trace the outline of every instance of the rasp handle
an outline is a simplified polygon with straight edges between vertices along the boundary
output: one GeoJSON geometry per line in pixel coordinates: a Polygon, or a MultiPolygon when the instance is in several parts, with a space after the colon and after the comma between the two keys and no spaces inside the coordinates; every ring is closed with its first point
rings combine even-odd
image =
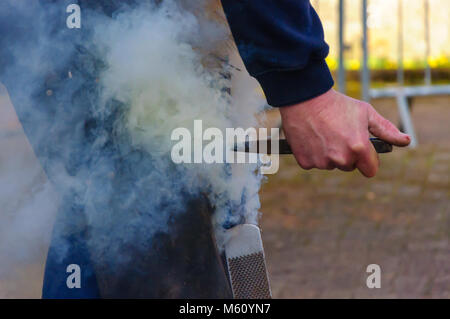
{"type": "MultiPolygon", "coordinates": [[[[234,151],[241,152],[246,152],[248,153],[253,152],[253,143],[257,143],[256,147],[257,153],[272,154],[272,143],[272,140],[262,141],[267,143],[267,150],[259,150],[259,141],[248,141],[241,145],[235,145],[234,151]]],[[[390,144],[378,138],[369,138],[374,147],[377,153],[387,153],[392,152],[393,146],[390,144]]],[[[279,147],[278,154],[293,154],[293,153],[286,139],[278,139],[279,147]]]]}

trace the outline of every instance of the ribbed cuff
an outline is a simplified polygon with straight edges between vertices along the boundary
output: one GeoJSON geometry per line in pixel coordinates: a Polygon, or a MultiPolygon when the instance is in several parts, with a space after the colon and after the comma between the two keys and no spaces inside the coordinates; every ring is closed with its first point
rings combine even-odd
{"type": "Polygon", "coordinates": [[[299,103],[311,99],[328,91],[334,84],[329,68],[324,60],[312,61],[304,68],[296,70],[276,71],[271,71],[263,74],[256,77],[265,93],[269,105],[276,107],[280,107],[299,103]]]}

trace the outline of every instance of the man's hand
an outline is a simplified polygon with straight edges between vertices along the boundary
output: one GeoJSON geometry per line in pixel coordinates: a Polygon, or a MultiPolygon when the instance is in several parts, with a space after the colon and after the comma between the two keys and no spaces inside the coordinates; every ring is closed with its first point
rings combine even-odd
{"type": "Polygon", "coordinates": [[[369,132],[387,142],[397,146],[407,146],[410,142],[410,137],[397,129],[393,124],[383,117],[369,104],[346,96],[331,89],[322,95],[307,101],[297,104],[280,108],[284,131],[298,163],[304,169],[318,168],[323,169],[332,169],[336,168],[346,171],[350,171],[356,168],[366,177],[374,177],[379,165],[378,155],[369,140],[369,132]]]}

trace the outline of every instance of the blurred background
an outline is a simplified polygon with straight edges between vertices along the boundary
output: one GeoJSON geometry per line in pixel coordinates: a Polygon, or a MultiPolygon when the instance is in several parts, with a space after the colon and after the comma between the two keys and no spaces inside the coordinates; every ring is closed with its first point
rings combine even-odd
{"type": "MultiPolygon", "coordinates": [[[[354,97],[370,101],[380,113],[414,136],[414,148],[395,149],[393,153],[382,155],[379,173],[374,179],[365,179],[356,172],[346,173],[335,171],[302,171],[291,156],[283,157],[278,174],[269,176],[261,191],[262,213],[261,225],[274,298],[409,298],[450,298],[450,22],[450,1],[444,0],[311,0],[324,25],[326,39],[330,46],[330,55],[327,61],[334,74],[337,89],[354,97]],[[366,285],[366,266],[373,263],[380,265],[382,272],[381,289],[368,289],[366,285]]],[[[13,223],[21,217],[14,214],[17,203],[10,203],[8,199],[11,193],[21,192],[25,200],[33,188],[46,188],[43,198],[33,198],[31,205],[47,205],[54,214],[57,205],[51,201],[55,196],[22,130],[4,87],[0,86],[0,204],[0,212],[13,223]]],[[[14,274],[0,274],[0,298],[40,298],[42,277],[49,235],[32,244],[33,253],[25,256],[14,274]]],[[[0,226],[0,238],[11,238],[6,223],[0,226]]],[[[7,242],[0,245],[0,257],[8,256],[7,242]]],[[[25,234],[18,234],[17,238],[27,238],[25,234]]]]}
{"type": "Polygon", "coordinates": [[[340,56],[343,55],[343,65],[347,71],[347,79],[350,83],[344,83],[350,93],[355,94],[362,93],[358,83],[363,65],[363,44],[364,37],[363,11],[365,15],[365,26],[368,33],[367,49],[369,54],[368,59],[373,85],[377,87],[396,81],[396,76],[399,69],[404,68],[406,75],[404,80],[406,84],[424,84],[424,73],[431,67],[433,84],[448,83],[450,79],[448,70],[450,66],[450,28],[448,20],[450,12],[450,2],[445,0],[343,0],[312,0],[311,2],[321,18],[324,28],[326,41],[330,46],[330,53],[327,61],[331,69],[337,72],[340,64],[340,56]]]}
{"type": "Polygon", "coordinates": [[[381,167],[376,178],[366,179],[356,172],[346,173],[335,171],[304,171],[299,169],[293,157],[283,157],[278,174],[269,177],[261,192],[262,210],[262,229],[274,297],[286,298],[450,298],[450,37],[450,0],[312,0],[313,4],[322,20],[326,39],[330,46],[330,54],[327,61],[334,74],[337,89],[351,96],[369,101],[384,116],[414,136],[414,146],[407,149],[394,149],[393,153],[381,155],[381,167]],[[366,266],[373,263],[381,265],[381,289],[368,289],[366,285],[366,266]]]}

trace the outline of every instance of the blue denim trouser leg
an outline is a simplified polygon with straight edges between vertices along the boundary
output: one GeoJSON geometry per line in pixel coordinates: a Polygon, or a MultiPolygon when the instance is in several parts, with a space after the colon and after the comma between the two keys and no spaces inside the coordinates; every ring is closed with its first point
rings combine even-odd
{"type": "Polygon", "coordinates": [[[58,248],[53,241],[49,249],[45,268],[45,272],[42,293],[42,298],[47,299],[59,299],[100,298],[100,293],[94,269],[90,258],[88,249],[82,238],[77,236],[70,236],[65,239],[67,247],[67,251],[64,257],[61,259],[58,252],[58,248]],[[67,281],[70,272],[67,272],[67,267],[72,264],[77,264],[80,268],[80,288],[69,288],[67,281]]]}

